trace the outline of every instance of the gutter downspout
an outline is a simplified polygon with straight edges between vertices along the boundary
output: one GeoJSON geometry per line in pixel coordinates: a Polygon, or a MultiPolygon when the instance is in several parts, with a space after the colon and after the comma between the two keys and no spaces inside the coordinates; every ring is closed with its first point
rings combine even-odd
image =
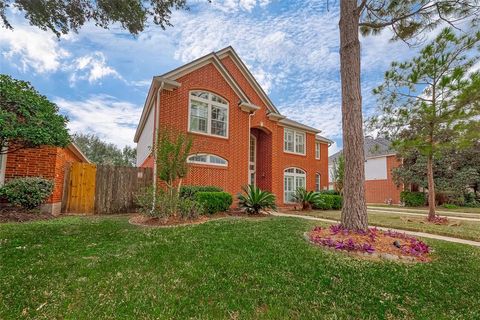
{"type": "Polygon", "coordinates": [[[154,113],[155,119],[154,126],[153,149],[154,166],[153,169],[153,190],[152,215],[155,208],[156,199],[157,183],[157,152],[156,148],[157,148],[159,129],[160,101],[160,96],[164,86],[164,82],[162,81],[157,91],[156,97],[156,101],[154,113]]]}
{"type": "MultiPolygon", "coordinates": [[[[253,115],[254,117],[255,111],[249,113],[249,117],[248,132],[249,149],[247,163],[248,163],[247,178],[247,182],[250,182],[250,156],[251,144],[250,146],[251,140],[251,119],[253,115]]],[[[256,167],[256,164],[255,165],[256,167]]]]}

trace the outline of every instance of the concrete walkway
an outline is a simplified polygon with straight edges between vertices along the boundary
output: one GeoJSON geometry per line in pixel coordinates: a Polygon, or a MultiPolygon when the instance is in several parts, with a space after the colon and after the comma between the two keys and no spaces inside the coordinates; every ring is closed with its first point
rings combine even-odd
{"type": "MultiPolygon", "coordinates": [[[[375,214],[376,213],[380,213],[395,214],[402,215],[419,216],[426,217],[428,213],[419,213],[407,212],[399,210],[387,210],[379,209],[372,207],[368,207],[367,209],[369,213],[375,214]]],[[[457,216],[447,215],[449,216],[444,216],[451,220],[460,220],[467,221],[480,222],[480,218],[461,217],[457,216]]]]}
{"type": "MultiPolygon", "coordinates": [[[[406,230],[391,228],[382,227],[374,226],[370,227],[375,227],[380,230],[385,230],[383,231],[390,230],[400,232],[414,236],[450,242],[469,245],[473,246],[480,247],[480,242],[451,237],[433,234],[406,230]]],[[[338,220],[327,219],[301,215],[283,213],[275,212],[270,212],[272,215],[280,217],[288,217],[299,218],[307,220],[318,221],[329,223],[338,223],[338,220]]]]}
{"type": "MultiPolygon", "coordinates": [[[[422,209],[418,209],[408,208],[397,206],[386,207],[378,206],[367,206],[367,209],[381,210],[397,212],[414,212],[419,213],[428,214],[428,210],[422,209]]],[[[476,213],[461,212],[453,211],[440,210],[436,210],[436,213],[440,215],[445,214],[443,215],[460,216],[465,216],[474,217],[476,216],[480,217],[480,214],[476,213]]]]}

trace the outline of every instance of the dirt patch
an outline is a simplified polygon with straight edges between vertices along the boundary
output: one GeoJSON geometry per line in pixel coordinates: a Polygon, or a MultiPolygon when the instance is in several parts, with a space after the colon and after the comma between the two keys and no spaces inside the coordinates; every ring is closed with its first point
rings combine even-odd
{"type": "Polygon", "coordinates": [[[229,217],[238,217],[252,219],[259,219],[264,218],[272,216],[271,215],[264,213],[256,215],[249,215],[239,211],[224,212],[218,213],[211,215],[204,215],[200,216],[196,219],[192,220],[185,220],[178,217],[170,217],[167,219],[160,219],[156,217],[151,217],[139,214],[136,215],[129,219],[129,223],[136,225],[154,227],[171,227],[192,225],[204,223],[210,221],[221,219],[229,217]]]}
{"type": "Polygon", "coordinates": [[[17,222],[25,222],[39,220],[47,220],[54,219],[55,216],[35,210],[28,211],[24,209],[15,207],[5,206],[7,207],[0,207],[0,223],[17,222]]]}
{"type": "Polygon", "coordinates": [[[430,249],[426,244],[414,237],[406,234],[394,231],[382,231],[375,228],[370,228],[366,231],[353,231],[345,229],[340,225],[333,225],[328,228],[316,227],[311,231],[304,234],[306,239],[313,244],[328,248],[332,250],[345,252],[355,255],[368,258],[380,258],[390,260],[395,260],[409,262],[431,262],[430,249]]]}

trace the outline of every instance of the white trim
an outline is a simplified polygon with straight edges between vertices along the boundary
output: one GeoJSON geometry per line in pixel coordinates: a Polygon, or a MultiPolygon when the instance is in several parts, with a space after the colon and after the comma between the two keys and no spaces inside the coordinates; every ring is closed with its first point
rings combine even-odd
{"type": "Polygon", "coordinates": [[[196,154],[192,154],[187,157],[187,163],[196,164],[213,166],[228,167],[228,160],[224,158],[214,154],[202,153],[198,153],[196,154]],[[195,157],[196,156],[205,156],[207,157],[207,161],[205,162],[200,161],[190,160],[191,157],[195,157]],[[215,157],[219,158],[225,161],[227,162],[225,164],[210,162],[212,156],[215,157]]]}
{"type": "Polygon", "coordinates": [[[197,90],[190,90],[188,98],[189,99],[188,106],[188,132],[198,134],[209,136],[222,138],[227,139],[229,138],[229,130],[230,110],[228,100],[217,94],[213,92],[206,90],[201,90],[195,89],[197,90]],[[207,104],[208,108],[207,113],[207,132],[195,131],[191,129],[191,103],[192,99],[207,104]],[[211,133],[211,125],[212,117],[211,113],[212,111],[212,107],[215,107],[227,110],[226,129],[226,135],[224,136],[211,133]],[[192,95],[192,92],[205,92],[210,95],[214,95],[219,97],[227,101],[227,104],[223,104],[213,101],[210,99],[206,99],[195,96],[192,95]]]}
{"type": "Polygon", "coordinates": [[[288,176],[293,177],[293,182],[294,192],[298,189],[296,188],[297,182],[297,178],[304,178],[304,184],[305,182],[304,188],[306,188],[307,176],[307,175],[306,171],[301,168],[297,167],[289,167],[284,169],[283,174],[283,187],[284,185],[283,195],[284,203],[286,203],[291,204],[296,202],[287,201],[286,195],[287,189],[286,191],[285,177],[288,176]],[[294,169],[295,173],[286,172],[286,171],[290,169],[294,169]],[[303,172],[302,174],[295,172],[299,170],[303,172]]]}
{"type": "Polygon", "coordinates": [[[315,158],[316,160],[320,160],[321,156],[321,143],[317,141],[315,143],[315,158]]]}
{"type": "Polygon", "coordinates": [[[291,127],[297,129],[301,129],[301,130],[317,134],[321,132],[320,130],[314,128],[297,122],[289,119],[287,118],[285,118],[278,121],[279,125],[286,127],[291,127]]]}
{"type": "MultiPolygon", "coordinates": [[[[0,186],[3,186],[5,181],[6,168],[7,158],[8,154],[6,153],[2,154],[0,154],[0,186]]],[[[3,150],[5,153],[8,147],[4,147],[3,150]]]]}
{"type": "Polygon", "coordinates": [[[306,156],[307,145],[306,136],[306,132],[304,131],[297,130],[290,128],[285,128],[284,126],[284,132],[283,147],[283,151],[286,153],[298,155],[306,156]],[[293,134],[293,150],[295,151],[286,150],[285,145],[285,135],[287,131],[291,131],[293,134]],[[297,152],[296,151],[297,144],[296,142],[296,138],[297,134],[299,135],[303,135],[303,141],[304,149],[303,153],[297,152]]]}
{"type": "Polygon", "coordinates": [[[87,163],[91,163],[91,162],[86,156],[78,147],[77,145],[72,142],[67,146],[67,148],[84,162],[87,163]]]}
{"type": "Polygon", "coordinates": [[[249,143],[249,184],[257,185],[256,184],[257,173],[256,175],[257,167],[257,138],[255,135],[251,134],[250,133],[249,143]],[[254,170],[251,170],[252,161],[251,160],[251,145],[252,139],[253,137],[255,147],[254,152],[254,157],[253,162],[254,170]],[[254,176],[254,183],[250,183],[251,182],[250,180],[252,172],[253,172],[254,176]]]}
{"type": "Polygon", "coordinates": [[[317,172],[315,174],[315,191],[317,192],[321,191],[321,174],[317,172]],[[318,178],[318,190],[317,187],[317,176],[318,178]]]}
{"type": "Polygon", "coordinates": [[[255,78],[251,73],[235,51],[231,46],[229,46],[216,52],[219,58],[221,59],[228,55],[232,58],[232,60],[244,77],[254,89],[266,105],[268,109],[275,113],[280,114],[280,113],[263,89],[259,84],[255,78]]]}

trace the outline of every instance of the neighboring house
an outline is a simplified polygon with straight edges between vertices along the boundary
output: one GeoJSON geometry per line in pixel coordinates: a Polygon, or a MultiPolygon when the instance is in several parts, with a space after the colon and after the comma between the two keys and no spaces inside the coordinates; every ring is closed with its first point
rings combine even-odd
{"type": "MultiPolygon", "coordinates": [[[[374,138],[367,136],[364,143],[365,161],[365,179],[366,199],[367,203],[385,203],[400,204],[400,193],[404,188],[398,187],[393,180],[392,170],[400,165],[400,162],[397,158],[395,153],[391,148],[391,143],[387,140],[383,138],[374,138]]],[[[334,161],[342,154],[342,150],[329,157],[329,174],[331,179],[333,165],[334,161]]],[[[330,183],[329,188],[333,190],[333,183],[330,178],[330,183]]]]}
{"type": "Polygon", "coordinates": [[[54,181],[54,186],[53,193],[47,201],[42,207],[42,211],[54,214],[59,214],[61,210],[61,204],[64,186],[64,180],[65,168],[70,164],[76,162],[84,162],[89,163],[89,161],[76,145],[72,143],[65,148],[51,147],[47,146],[39,148],[25,148],[6,154],[0,155],[0,186],[12,179],[24,177],[41,177],[54,181]]]}
{"type": "Polygon", "coordinates": [[[240,192],[243,185],[254,184],[264,190],[268,190],[277,195],[277,204],[282,205],[292,203],[292,196],[296,188],[302,187],[311,190],[320,190],[328,187],[328,147],[332,141],[319,135],[320,130],[310,127],[287,118],[279,112],[232,48],[228,47],[219,51],[207,55],[153,79],[134,139],[137,144],[137,166],[154,167],[154,160],[151,154],[151,148],[155,136],[156,128],[168,128],[191,134],[194,138],[194,145],[188,161],[192,165],[183,183],[193,185],[215,185],[234,195],[240,192]]]}

